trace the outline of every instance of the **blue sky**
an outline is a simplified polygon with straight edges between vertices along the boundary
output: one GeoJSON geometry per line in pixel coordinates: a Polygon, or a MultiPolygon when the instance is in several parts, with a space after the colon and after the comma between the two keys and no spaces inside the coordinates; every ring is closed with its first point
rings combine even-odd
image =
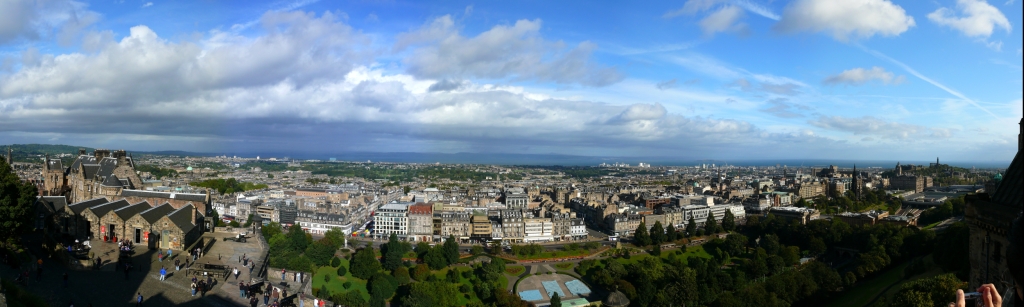
{"type": "Polygon", "coordinates": [[[695,159],[776,159],[929,160],[938,155],[949,161],[1009,161],[1017,150],[1018,123],[1022,116],[1022,22],[1020,1],[946,0],[932,1],[838,0],[757,1],[753,0],[696,0],[669,2],[520,1],[512,2],[297,1],[262,2],[110,1],[97,2],[0,0],[0,143],[52,143],[139,150],[183,150],[209,152],[279,152],[326,153],[350,151],[518,153],[695,159]]]}

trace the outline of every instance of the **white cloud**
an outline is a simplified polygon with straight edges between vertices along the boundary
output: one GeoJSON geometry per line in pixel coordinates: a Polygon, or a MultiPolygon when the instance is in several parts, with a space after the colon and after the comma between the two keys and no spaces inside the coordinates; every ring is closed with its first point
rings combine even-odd
{"type": "Polygon", "coordinates": [[[70,45],[84,29],[99,20],[98,14],[87,9],[87,4],[68,0],[37,1],[21,0],[2,0],[0,4],[0,45],[17,40],[33,41],[38,40],[55,39],[62,45],[70,45]]]}
{"type": "Polygon", "coordinates": [[[804,31],[815,32],[826,32],[839,41],[846,41],[856,38],[869,38],[875,35],[890,36],[897,36],[915,25],[913,17],[907,15],[903,8],[886,0],[852,0],[846,1],[824,0],[796,0],[788,5],[784,10],[780,21],[772,29],[785,33],[792,33],[804,31]]]}
{"type": "Polygon", "coordinates": [[[590,56],[597,46],[586,41],[567,49],[564,42],[544,40],[539,34],[541,20],[519,20],[512,26],[499,25],[474,37],[463,37],[451,16],[443,16],[415,31],[398,35],[394,49],[399,52],[411,46],[419,46],[403,61],[411,74],[425,78],[476,78],[550,81],[561,84],[580,84],[590,86],[604,86],[621,81],[624,77],[615,67],[605,67],[590,61],[590,56]]]}
{"type": "Polygon", "coordinates": [[[702,19],[699,23],[699,25],[705,35],[712,35],[719,32],[736,31],[741,31],[746,27],[745,24],[737,23],[738,20],[744,16],[743,10],[736,6],[729,5],[722,8],[702,19]]]}
{"type": "Polygon", "coordinates": [[[143,5],[142,6],[143,8],[153,6],[153,2],[148,2],[143,5]]]}
{"type": "Polygon", "coordinates": [[[1008,32],[1011,32],[1012,26],[1006,17],[995,7],[991,5],[984,0],[957,0],[957,7],[959,15],[952,10],[944,7],[938,9],[927,15],[928,19],[937,24],[950,27],[959,31],[969,37],[978,37],[985,38],[990,37],[996,26],[1002,28],[1008,32]]]}
{"type": "Polygon", "coordinates": [[[687,15],[691,16],[701,12],[709,10],[717,5],[725,3],[737,6],[745,10],[769,19],[778,21],[780,17],[768,8],[752,2],[748,0],[688,0],[682,8],[667,12],[661,16],[669,19],[681,16],[687,15]]]}
{"type": "Polygon", "coordinates": [[[822,116],[814,120],[808,121],[812,125],[821,128],[860,135],[874,136],[892,140],[903,140],[927,138],[938,139],[943,139],[951,137],[952,133],[951,129],[945,128],[931,128],[918,125],[908,124],[890,121],[870,116],[858,117],[859,118],[838,116],[822,116]]]}
{"type": "Polygon", "coordinates": [[[862,85],[868,82],[875,80],[879,81],[884,84],[893,84],[897,85],[905,82],[905,77],[901,75],[897,76],[891,72],[889,72],[882,68],[876,66],[869,69],[857,68],[846,70],[838,74],[827,77],[823,82],[825,85],[862,85]]]}

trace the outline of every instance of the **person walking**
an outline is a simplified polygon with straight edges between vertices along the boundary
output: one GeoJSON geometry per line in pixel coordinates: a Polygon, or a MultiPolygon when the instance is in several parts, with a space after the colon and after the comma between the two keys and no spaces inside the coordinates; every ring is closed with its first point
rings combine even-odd
{"type": "Polygon", "coordinates": [[[136,306],[138,307],[142,306],[143,298],[140,291],[139,293],[138,291],[136,301],[136,306]]]}
{"type": "Polygon", "coordinates": [[[249,303],[250,307],[257,307],[258,303],[259,303],[259,299],[257,297],[253,296],[251,297],[250,298],[249,303]]]}
{"type": "Polygon", "coordinates": [[[275,304],[279,301],[281,292],[277,289],[274,290],[272,296],[272,300],[275,304]]]}
{"type": "Polygon", "coordinates": [[[197,289],[197,285],[195,280],[194,278],[190,286],[191,290],[191,296],[195,296],[197,289]]]}
{"type": "Polygon", "coordinates": [[[234,268],[233,269],[233,273],[235,277],[236,281],[237,280],[240,273],[238,269],[236,268],[238,267],[234,268]]]}
{"type": "Polygon", "coordinates": [[[214,284],[214,281],[211,276],[208,275],[207,278],[206,282],[207,286],[211,288],[211,290],[214,284]]]}
{"type": "Polygon", "coordinates": [[[254,263],[250,263],[249,270],[249,271],[250,277],[254,269],[254,263]]]}
{"type": "Polygon", "coordinates": [[[167,253],[167,257],[169,260],[172,256],[172,249],[170,248],[168,248],[167,253]]]}
{"type": "Polygon", "coordinates": [[[240,296],[241,298],[245,298],[245,286],[244,282],[240,283],[239,282],[239,286],[240,296]]]}
{"type": "Polygon", "coordinates": [[[180,259],[175,259],[174,263],[176,264],[174,264],[177,272],[178,271],[180,270],[180,259]]]}
{"type": "Polygon", "coordinates": [[[207,290],[208,285],[206,285],[205,281],[201,280],[200,280],[198,285],[198,289],[201,295],[201,296],[205,297],[205,294],[207,290]]]}
{"type": "Polygon", "coordinates": [[[161,262],[162,262],[163,256],[163,254],[162,253],[158,253],[158,261],[161,262]]]}
{"type": "Polygon", "coordinates": [[[163,281],[165,280],[166,276],[166,269],[163,267],[162,266],[159,272],[160,272],[160,280],[163,281]]]}
{"type": "Polygon", "coordinates": [[[264,305],[269,305],[270,295],[270,291],[266,291],[268,292],[264,292],[263,296],[264,300],[264,305]]]}
{"type": "Polygon", "coordinates": [[[65,272],[63,275],[63,284],[64,288],[67,288],[68,286],[68,278],[69,278],[67,273],[65,272]]]}

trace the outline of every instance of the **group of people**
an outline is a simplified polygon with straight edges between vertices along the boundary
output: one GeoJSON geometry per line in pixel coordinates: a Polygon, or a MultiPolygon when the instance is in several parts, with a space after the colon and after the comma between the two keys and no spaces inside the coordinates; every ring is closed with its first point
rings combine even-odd
{"type": "Polygon", "coordinates": [[[211,276],[207,276],[205,280],[198,278],[194,276],[191,281],[192,281],[190,286],[191,290],[191,295],[195,296],[198,291],[204,297],[206,292],[212,290],[214,283],[211,276]]]}
{"type": "Polygon", "coordinates": [[[134,243],[130,240],[125,239],[127,240],[124,240],[118,241],[119,250],[122,252],[130,252],[134,247],[134,243]]]}

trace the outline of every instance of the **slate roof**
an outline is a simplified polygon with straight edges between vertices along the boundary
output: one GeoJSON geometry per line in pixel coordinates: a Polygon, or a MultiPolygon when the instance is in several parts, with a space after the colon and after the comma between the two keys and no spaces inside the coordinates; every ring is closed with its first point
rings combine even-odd
{"type": "Polygon", "coordinates": [[[1024,190],[1021,189],[1024,187],[1024,171],[1024,162],[1019,150],[1005,173],[1001,182],[994,192],[992,193],[991,200],[996,203],[1016,207],[1021,207],[1024,200],[1024,190]]]}
{"type": "Polygon", "coordinates": [[[97,174],[102,177],[107,177],[111,175],[113,171],[117,166],[117,162],[116,158],[107,157],[100,160],[99,163],[100,167],[97,174]]]}
{"type": "Polygon", "coordinates": [[[138,214],[142,216],[142,218],[151,224],[155,222],[175,209],[166,201],[163,205],[158,206],[145,210],[138,214]]]}
{"type": "Polygon", "coordinates": [[[106,176],[105,180],[101,183],[102,186],[117,187],[123,187],[122,183],[116,175],[110,174],[112,175],[106,176]]]}
{"type": "Polygon", "coordinates": [[[96,160],[94,156],[86,155],[80,155],[73,163],[70,168],[71,169],[76,169],[82,164],[96,164],[96,160]]]}
{"type": "Polygon", "coordinates": [[[89,208],[97,217],[103,216],[109,212],[115,210],[125,207],[130,205],[130,203],[124,199],[119,199],[121,200],[114,201],[99,205],[94,206],[89,208]]]}
{"type": "Polygon", "coordinates": [[[152,208],[152,206],[146,201],[142,201],[142,202],[114,210],[115,213],[122,221],[130,219],[133,216],[139,213],[152,208]]]}
{"type": "Polygon", "coordinates": [[[80,214],[84,209],[92,207],[97,205],[104,204],[110,201],[103,197],[98,197],[100,198],[96,198],[68,205],[69,208],[76,214],[80,214]]]}
{"type": "Polygon", "coordinates": [[[59,159],[49,159],[48,163],[50,169],[55,169],[64,170],[63,162],[59,159]]]}
{"type": "Polygon", "coordinates": [[[191,203],[174,211],[167,215],[171,222],[178,226],[184,233],[187,233],[196,226],[192,222],[192,210],[194,210],[194,207],[191,203]]]}
{"type": "Polygon", "coordinates": [[[99,164],[84,164],[84,172],[83,177],[87,179],[91,179],[95,177],[98,173],[100,166],[99,164]]]}
{"type": "Polygon", "coordinates": [[[174,199],[190,201],[204,202],[206,199],[206,194],[178,193],[160,192],[137,190],[126,190],[122,192],[121,196],[125,197],[132,196],[146,198],[159,198],[174,199]]]}
{"type": "Polygon", "coordinates": [[[42,196],[41,199],[49,203],[52,209],[56,212],[63,210],[68,205],[65,197],[61,196],[42,196]]]}

